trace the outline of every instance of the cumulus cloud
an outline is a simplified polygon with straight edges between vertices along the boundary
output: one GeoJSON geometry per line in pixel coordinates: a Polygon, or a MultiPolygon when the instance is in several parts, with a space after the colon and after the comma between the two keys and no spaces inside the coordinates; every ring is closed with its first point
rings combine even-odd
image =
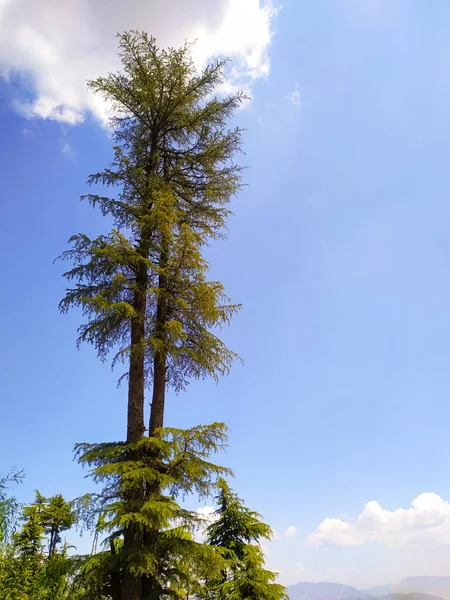
{"type": "Polygon", "coordinates": [[[287,528],[285,535],[288,537],[293,537],[295,536],[297,532],[297,528],[296,527],[292,525],[287,528]]]}
{"type": "Polygon", "coordinates": [[[298,83],[297,83],[294,90],[290,92],[287,96],[287,99],[298,109],[300,109],[302,105],[302,99],[301,94],[298,83]]]}
{"type": "Polygon", "coordinates": [[[215,508],[207,505],[206,506],[198,508],[196,512],[203,520],[204,518],[205,523],[209,524],[213,522],[217,517],[215,513],[215,508]]]}
{"type": "Polygon", "coordinates": [[[378,502],[374,501],[367,503],[362,512],[353,523],[335,518],[327,518],[318,526],[316,532],[309,535],[309,543],[315,546],[360,546],[369,542],[382,544],[388,547],[406,545],[450,545],[450,504],[435,493],[423,493],[413,500],[410,508],[399,508],[392,511],[382,508],[378,502]]]}
{"type": "Polygon", "coordinates": [[[272,24],[276,9],[270,0],[191,0],[187,10],[185,0],[167,0],[163,3],[156,0],[83,0],[0,0],[0,75],[7,79],[16,74],[25,79],[34,92],[32,97],[17,99],[15,107],[27,117],[41,117],[71,124],[82,122],[89,111],[104,122],[107,117],[107,109],[103,101],[86,91],[86,80],[118,68],[116,33],[131,29],[145,30],[156,37],[160,46],[180,46],[186,39],[197,40],[194,52],[194,58],[199,67],[213,57],[228,56],[234,60],[228,83],[229,89],[241,88],[248,91],[255,80],[268,74],[270,67],[268,52],[272,36],[272,24]]]}
{"type": "Polygon", "coordinates": [[[197,513],[202,520],[202,523],[199,528],[195,535],[197,541],[204,541],[206,532],[206,528],[211,524],[218,519],[218,516],[215,508],[207,505],[206,506],[197,508],[195,512],[197,513]]]}

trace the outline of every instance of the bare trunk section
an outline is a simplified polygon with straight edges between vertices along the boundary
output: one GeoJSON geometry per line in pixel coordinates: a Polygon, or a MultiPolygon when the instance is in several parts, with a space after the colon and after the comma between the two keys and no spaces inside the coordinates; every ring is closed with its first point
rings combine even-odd
{"type": "MultiPolygon", "coordinates": [[[[166,386],[167,353],[165,349],[155,353],[153,364],[154,375],[153,380],[153,389],[149,428],[149,436],[153,436],[156,429],[163,427],[164,419],[165,396],[166,386]]],[[[167,296],[168,288],[167,269],[168,265],[169,253],[168,242],[164,235],[161,243],[161,247],[159,264],[160,270],[158,281],[159,296],[157,303],[155,332],[156,336],[165,346],[166,338],[165,328],[168,315],[168,300],[167,296]]],[[[164,154],[163,171],[165,183],[169,185],[168,163],[168,159],[166,154],[164,154]]],[[[164,139],[164,148],[166,144],[166,139],[164,139]]]]}
{"type": "MultiPolygon", "coordinates": [[[[135,294],[133,307],[136,312],[136,317],[132,320],[131,329],[131,348],[129,372],[127,426],[127,443],[137,442],[145,433],[144,414],[145,370],[145,319],[147,307],[147,291],[149,279],[147,266],[143,263],[140,267],[136,277],[137,288],[135,294]]],[[[143,576],[133,576],[126,564],[123,573],[120,600],[142,600],[143,594],[143,576]]],[[[141,550],[144,542],[144,532],[137,525],[132,524],[124,530],[124,550],[133,552],[141,550]]],[[[158,134],[155,130],[152,137],[150,158],[146,174],[147,179],[151,180],[155,172],[157,161],[156,147],[158,134]]],[[[148,259],[150,246],[151,231],[143,230],[140,242],[140,253],[144,259],[148,259]]],[[[137,490],[135,496],[127,499],[133,504],[133,500],[138,503],[144,499],[145,491],[145,481],[141,490],[137,490]]],[[[150,198],[147,208],[151,211],[152,199],[150,198]]],[[[129,457],[133,460],[138,457],[129,457]]]]}
{"type": "Polygon", "coordinates": [[[153,436],[156,429],[163,427],[164,421],[165,392],[166,390],[166,356],[165,352],[158,352],[154,359],[154,377],[153,384],[152,405],[149,426],[149,435],[153,436]]]}
{"type": "MultiPolygon", "coordinates": [[[[154,436],[156,430],[163,427],[164,421],[165,394],[166,388],[167,353],[164,347],[166,334],[165,329],[168,314],[167,295],[167,270],[169,253],[167,240],[163,238],[161,242],[160,262],[159,263],[160,271],[158,279],[159,296],[157,302],[155,336],[163,342],[163,349],[155,353],[153,364],[153,389],[149,425],[149,436],[154,436]]],[[[144,577],[142,583],[143,600],[156,600],[160,597],[159,590],[159,582],[152,577],[144,577]]],[[[156,529],[144,532],[144,546],[151,547],[160,533],[156,529]]],[[[164,177],[167,183],[168,178],[167,169],[167,157],[164,156],[164,177]]],[[[160,493],[161,489],[153,489],[152,493],[160,493]]]]}
{"type": "MultiPolygon", "coordinates": [[[[112,600],[122,600],[122,594],[120,577],[118,572],[114,571],[111,575],[111,580],[109,586],[105,590],[107,596],[109,595],[112,600]]],[[[109,541],[110,546],[110,550],[112,556],[116,555],[116,550],[113,539],[109,541]]]]}
{"type": "Polygon", "coordinates": [[[142,264],[136,279],[137,289],[135,293],[134,303],[133,307],[137,315],[133,318],[131,325],[131,347],[129,367],[128,401],[127,414],[127,442],[132,443],[138,441],[142,436],[145,430],[144,421],[144,393],[145,383],[144,360],[145,322],[147,282],[147,268],[142,264]]]}
{"type": "MultiPolygon", "coordinates": [[[[155,353],[153,364],[153,387],[152,400],[149,425],[149,437],[154,436],[156,430],[163,427],[164,421],[164,414],[166,383],[167,355],[165,349],[155,353]]],[[[168,251],[165,243],[163,245],[160,256],[160,265],[161,271],[158,280],[159,294],[156,313],[155,336],[165,343],[165,328],[167,317],[167,299],[166,295],[167,285],[167,277],[166,272],[168,257],[168,251]]],[[[144,577],[142,582],[143,588],[142,600],[154,600],[159,598],[159,583],[152,577],[144,577]]],[[[151,547],[155,542],[159,534],[159,530],[152,530],[144,532],[144,546],[151,547]]],[[[149,493],[158,494],[161,492],[158,485],[153,485],[149,493]]]]}
{"type": "MultiPolygon", "coordinates": [[[[142,264],[136,278],[137,287],[134,299],[134,308],[136,315],[131,322],[131,346],[129,371],[127,426],[127,443],[136,443],[143,435],[145,430],[144,419],[144,398],[145,380],[144,359],[145,321],[148,275],[146,266],[142,264]]],[[[126,565],[123,574],[121,594],[121,600],[142,600],[142,578],[135,576],[126,565]]],[[[131,524],[124,530],[124,551],[129,552],[138,551],[142,547],[143,535],[138,525],[131,524]]],[[[143,492],[136,490],[124,499],[131,504],[138,503],[143,492]]],[[[130,460],[136,458],[130,455],[130,460]]]]}

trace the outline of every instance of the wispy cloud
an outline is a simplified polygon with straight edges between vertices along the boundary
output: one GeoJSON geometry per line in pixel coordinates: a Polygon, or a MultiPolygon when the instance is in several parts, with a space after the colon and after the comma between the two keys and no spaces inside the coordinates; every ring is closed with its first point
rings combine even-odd
{"type": "Polygon", "coordinates": [[[302,99],[301,94],[298,83],[297,83],[294,90],[288,93],[287,95],[287,99],[298,109],[300,109],[302,105],[302,99]]]}
{"type": "Polygon", "coordinates": [[[67,141],[63,141],[61,149],[62,153],[69,158],[72,159],[76,158],[77,155],[75,150],[72,147],[67,141]]]}
{"type": "Polygon", "coordinates": [[[22,130],[22,134],[24,138],[31,140],[35,139],[35,138],[37,134],[31,129],[27,127],[24,127],[22,130]]]}

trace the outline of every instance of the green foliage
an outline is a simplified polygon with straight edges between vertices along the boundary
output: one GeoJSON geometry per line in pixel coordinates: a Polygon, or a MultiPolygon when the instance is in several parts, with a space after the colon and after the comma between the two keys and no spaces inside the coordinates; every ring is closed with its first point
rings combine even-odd
{"type": "Polygon", "coordinates": [[[206,538],[208,543],[219,550],[226,563],[218,577],[205,570],[200,577],[204,583],[197,593],[198,597],[207,600],[281,600],[287,598],[284,587],[276,583],[276,574],[264,568],[264,557],[260,544],[261,539],[270,539],[272,534],[270,527],[262,522],[259,514],[247,508],[242,501],[230,488],[226,481],[222,478],[218,481],[219,493],[217,499],[218,507],[215,513],[216,520],[206,528],[206,538]]]}
{"type": "Polygon", "coordinates": [[[48,556],[44,563],[42,568],[38,571],[35,578],[36,600],[76,600],[77,591],[72,584],[72,577],[76,563],[68,556],[66,547],[60,554],[55,552],[50,556],[48,556]]]}
{"type": "Polygon", "coordinates": [[[58,552],[59,533],[73,525],[75,517],[69,505],[60,494],[48,499],[36,492],[36,500],[33,504],[23,507],[19,521],[20,527],[15,523],[11,526],[16,530],[8,543],[3,544],[0,553],[0,598],[7,600],[78,600],[78,596],[73,584],[75,575],[79,567],[79,562],[68,556],[68,549],[65,544],[58,552]],[[49,553],[45,552],[45,535],[49,535],[49,553]]]}
{"type": "Polygon", "coordinates": [[[235,562],[231,561],[231,576],[218,586],[217,594],[217,598],[221,600],[280,600],[284,599],[288,600],[288,596],[285,589],[282,585],[275,583],[276,574],[264,568],[264,558],[262,550],[259,546],[251,544],[247,544],[243,549],[241,558],[235,562]]]}
{"type": "Polygon", "coordinates": [[[11,484],[21,483],[23,479],[23,472],[15,470],[11,470],[7,475],[0,478],[0,544],[8,542],[14,529],[19,508],[19,504],[15,498],[9,495],[9,489],[11,484]]]}
{"type": "Polygon", "coordinates": [[[270,539],[272,534],[271,528],[260,520],[261,515],[247,508],[242,501],[230,488],[225,479],[219,479],[219,494],[217,498],[218,508],[216,512],[217,520],[210,525],[207,529],[207,541],[212,545],[232,550],[241,559],[245,549],[248,544],[259,542],[261,538],[266,539],[270,539]]]}
{"type": "Polygon", "coordinates": [[[202,518],[195,512],[182,507],[177,500],[193,494],[203,498],[210,494],[220,476],[231,472],[209,461],[212,454],[224,448],[227,439],[225,426],[219,422],[208,426],[199,426],[186,430],[167,428],[159,431],[157,436],[143,438],[136,443],[79,444],[77,452],[81,463],[91,467],[93,480],[104,485],[102,493],[91,497],[91,508],[97,521],[97,529],[106,536],[106,543],[110,545],[110,551],[97,554],[86,562],[84,570],[89,577],[93,588],[101,586],[104,591],[111,587],[114,573],[120,577],[125,563],[135,575],[143,577],[152,596],[159,599],[163,594],[182,598],[187,588],[195,586],[192,565],[208,564],[220,570],[224,566],[223,559],[212,547],[197,540],[194,533],[202,524],[202,518]],[[142,537],[149,536],[151,542],[128,551],[119,541],[124,531],[129,524],[134,524],[142,537]],[[141,490],[145,481],[145,493],[141,495],[132,494],[136,489],[141,490]]]}
{"type": "Polygon", "coordinates": [[[57,547],[61,542],[61,533],[71,528],[76,523],[76,516],[71,503],[67,502],[61,494],[56,495],[49,498],[44,498],[37,490],[36,495],[36,505],[39,511],[39,518],[45,533],[49,536],[49,556],[53,555],[57,547]]]}
{"type": "Polygon", "coordinates": [[[64,275],[75,283],[60,304],[61,310],[66,311],[72,306],[80,306],[88,321],[79,328],[79,341],[93,344],[102,359],[112,349],[116,350],[115,362],[132,354],[145,360],[147,382],[152,383],[154,355],[163,354],[167,383],[181,390],[191,377],[218,376],[227,373],[235,356],[213,332],[228,321],[240,306],[231,304],[219,282],[207,280],[208,265],[201,252],[209,240],[223,236],[230,198],[240,187],[241,168],[232,162],[234,154],[241,149],[241,131],[227,126],[227,122],[242,101],[243,95],[238,93],[220,100],[213,94],[224,79],[224,62],[218,62],[197,73],[191,58],[188,43],[180,49],[160,50],[155,40],[144,33],[131,32],[118,36],[123,71],[89,82],[89,88],[112,104],[116,115],[110,122],[115,145],[113,161],[109,168],[90,176],[89,183],[117,189],[117,196],[89,194],[84,197],[115,221],[115,228],[108,234],[92,239],[82,233],[70,238],[72,248],[61,255],[76,265],[64,275]],[[144,332],[131,341],[131,325],[139,320],[144,332]]]}
{"type": "Polygon", "coordinates": [[[44,528],[41,519],[38,505],[34,504],[23,508],[23,513],[21,519],[23,523],[20,531],[14,534],[14,545],[19,555],[23,558],[32,560],[39,559],[43,552],[44,528]]]}

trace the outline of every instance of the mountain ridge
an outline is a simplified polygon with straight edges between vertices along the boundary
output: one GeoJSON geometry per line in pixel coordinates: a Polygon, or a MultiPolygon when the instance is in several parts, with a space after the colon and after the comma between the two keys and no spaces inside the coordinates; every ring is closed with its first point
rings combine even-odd
{"type": "Polygon", "coordinates": [[[288,594],[291,600],[342,600],[345,598],[351,598],[358,597],[362,600],[369,599],[369,595],[351,586],[329,582],[322,581],[317,583],[307,582],[303,582],[287,587],[288,594]]]}
{"type": "Polygon", "coordinates": [[[366,589],[358,589],[352,586],[330,582],[301,582],[287,587],[287,592],[291,600],[371,600],[375,599],[386,600],[450,600],[450,577],[426,576],[411,576],[393,584],[381,585],[366,589]]]}

